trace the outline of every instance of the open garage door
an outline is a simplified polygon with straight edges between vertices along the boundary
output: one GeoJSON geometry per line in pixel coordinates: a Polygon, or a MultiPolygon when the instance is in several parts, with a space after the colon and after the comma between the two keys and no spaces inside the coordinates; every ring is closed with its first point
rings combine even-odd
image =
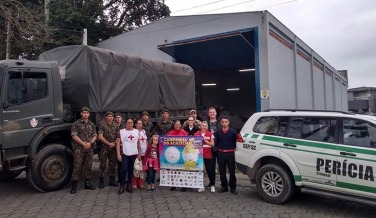
{"type": "Polygon", "coordinates": [[[201,111],[205,118],[205,109],[212,106],[216,107],[220,116],[226,116],[230,117],[231,125],[234,129],[240,130],[248,118],[254,113],[260,110],[260,102],[256,96],[258,84],[256,79],[255,62],[255,56],[257,49],[255,37],[258,37],[254,30],[248,29],[249,30],[238,31],[184,40],[158,46],[159,49],[173,57],[176,62],[186,64],[192,67],[195,71],[196,95],[196,105],[198,112],[201,111]]]}

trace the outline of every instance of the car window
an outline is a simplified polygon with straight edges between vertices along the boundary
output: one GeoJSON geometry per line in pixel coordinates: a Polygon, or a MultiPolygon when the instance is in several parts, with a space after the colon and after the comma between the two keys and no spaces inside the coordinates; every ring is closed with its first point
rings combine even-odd
{"type": "Polygon", "coordinates": [[[343,140],[344,144],[362,147],[367,147],[376,148],[376,126],[373,124],[366,121],[355,119],[349,119],[345,118],[347,119],[343,119],[343,140]]]}
{"type": "Polygon", "coordinates": [[[300,139],[316,141],[330,143],[335,143],[335,130],[337,122],[336,118],[331,118],[309,117],[292,117],[291,121],[287,136],[288,137],[300,139]]]}
{"type": "Polygon", "coordinates": [[[253,132],[263,134],[269,135],[284,136],[288,125],[288,117],[266,116],[259,118],[259,119],[256,123],[253,129],[253,132]]]}

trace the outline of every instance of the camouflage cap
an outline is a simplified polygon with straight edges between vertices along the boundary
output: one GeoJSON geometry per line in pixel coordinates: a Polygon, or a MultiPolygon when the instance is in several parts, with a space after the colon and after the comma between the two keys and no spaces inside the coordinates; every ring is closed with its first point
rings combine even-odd
{"type": "Polygon", "coordinates": [[[90,113],[92,111],[87,107],[83,107],[81,110],[81,112],[86,111],[90,113]]]}
{"type": "Polygon", "coordinates": [[[117,116],[123,117],[121,113],[118,112],[114,115],[117,116]]]}
{"type": "Polygon", "coordinates": [[[166,113],[170,114],[170,113],[168,109],[163,109],[162,113],[166,113]]]}
{"type": "Polygon", "coordinates": [[[191,110],[189,113],[189,114],[194,113],[198,114],[197,113],[196,110],[191,110]]]}
{"type": "Polygon", "coordinates": [[[143,111],[141,114],[141,116],[145,115],[149,116],[148,112],[147,111],[143,111]]]}
{"type": "Polygon", "coordinates": [[[114,116],[114,113],[110,111],[107,111],[106,114],[106,116],[110,115],[114,116]]]}

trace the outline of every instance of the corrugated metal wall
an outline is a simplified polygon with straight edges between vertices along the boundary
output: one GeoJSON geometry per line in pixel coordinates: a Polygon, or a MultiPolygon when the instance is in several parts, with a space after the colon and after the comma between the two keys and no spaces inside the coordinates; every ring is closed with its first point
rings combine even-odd
{"type": "MultiPolygon", "coordinates": [[[[348,110],[347,95],[346,89],[348,80],[339,73],[323,59],[275,18],[270,14],[268,14],[267,25],[269,31],[267,48],[268,54],[268,67],[270,98],[270,108],[322,109],[333,110],[348,110]]],[[[268,87],[261,87],[262,90],[268,87]]],[[[262,76],[264,72],[260,72],[262,76]]]]}

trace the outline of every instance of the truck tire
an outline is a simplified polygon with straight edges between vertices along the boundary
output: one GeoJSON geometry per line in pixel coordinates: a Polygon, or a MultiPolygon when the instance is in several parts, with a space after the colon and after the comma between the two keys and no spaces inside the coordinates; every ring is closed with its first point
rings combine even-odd
{"type": "Polygon", "coordinates": [[[291,173],[283,167],[273,164],[267,164],[262,166],[257,173],[256,178],[256,184],[257,190],[262,199],[267,202],[274,204],[282,204],[290,200],[294,196],[296,189],[291,173]]]}
{"type": "Polygon", "coordinates": [[[22,172],[23,171],[0,171],[0,182],[6,182],[14,179],[19,176],[22,172]]]}
{"type": "Polygon", "coordinates": [[[27,177],[28,181],[31,186],[39,191],[44,192],[54,191],[59,190],[67,186],[70,181],[73,169],[73,164],[74,158],[73,154],[71,150],[65,146],[60,144],[49,144],[37,153],[27,171],[27,177]]]}

